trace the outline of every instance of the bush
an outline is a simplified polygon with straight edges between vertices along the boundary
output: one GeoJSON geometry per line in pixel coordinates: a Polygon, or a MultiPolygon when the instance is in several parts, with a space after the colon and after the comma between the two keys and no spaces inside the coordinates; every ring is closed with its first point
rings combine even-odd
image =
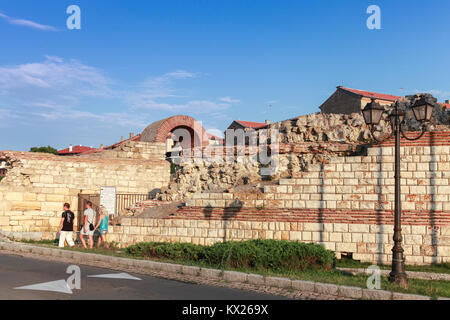
{"type": "Polygon", "coordinates": [[[30,152],[42,153],[46,153],[58,155],[58,150],[50,146],[46,146],[48,147],[34,147],[30,148],[30,152]]]}
{"type": "Polygon", "coordinates": [[[126,249],[127,253],[144,257],[163,258],[173,260],[180,260],[193,262],[197,262],[224,269],[231,268],[242,269],[240,268],[277,271],[296,271],[316,269],[329,270],[333,268],[335,263],[335,257],[334,252],[325,249],[321,246],[317,244],[275,240],[250,240],[248,241],[240,241],[222,242],[209,246],[196,245],[187,243],[160,243],[156,242],[140,243],[131,246],[126,249]]]}

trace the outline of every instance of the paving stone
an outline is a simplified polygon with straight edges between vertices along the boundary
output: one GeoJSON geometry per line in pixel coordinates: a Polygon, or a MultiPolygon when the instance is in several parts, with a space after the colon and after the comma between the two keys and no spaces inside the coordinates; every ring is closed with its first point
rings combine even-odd
{"type": "Polygon", "coordinates": [[[14,245],[10,243],[5,242],[1,242],[0,244],[0,248],[2,248],[4,250],[12,251],[13,249],[13,247],[14,245]]]}
{"type": "Polygon", "coordinates": [[[332,284],[318,283],[316,282],[315,284],[314,291],[320,294],[338,295],[338,290],[339,286],[337,285],[332,284]]]}
{"type": "Polygon", "coordinates": [[[279,277],[266,277],[265,282],[266,285],[274,287],[285,288],[291,288],[292,286],[292,280],[290,279],[279,277]]]}
{"type": "Polygon", "coordinates": [[[362,299],[373,300],[391,300],[392,298],[392,293],[388,291],[383,290],[369,289],[363,289],[363,292],[362,299]]]}
{"type": "Polygon", "coordinates": [[[65,250],[61,250],[61,256],[68,259],[73,259],[73,253],[74,253],[73,251],[65,250]]]}
{"type": "Polygon", "coordinates": [[[247,276],[247,280],[250,284],[259,285],[265,285],[265,277],[261,275],[253,274],[248,274],[247,276]]]}
{"type": "Polygon", "coordinates": [[[43,248],[41,247],[35,246],[31,248],[31,252],[34,254],[42,254],[43,250],[42,250],[43,248]]]}
{"type": "Polygon", "coordinates": [[[154,261],[145,260],[141,260],[140,263],[142,267],[147,269],[156,271],[163,270],[164,270],[164,263],[162,263],[154,261]]]}
{"type": "Polygon", "coordinates": [[[61,257],[62,255],[61,251],[63,250],[55,249],[51,248],[50,251],[51,249],[51,256],[57,257],[61,257]]]}
{"type": "Polygon", "coordinates": [[[82,256],[83,258],[82,253],[78,252],[73,252],[73,254],[72,259],[74,263],[79,263],[83,261],[82,258],[82,256]]]}
{"type": "Polygon", "coordinates": [[[411,294],[399,293],[395,292],[394,291],[392,300],[430,300],[430,297],[419,295],[411,294]]]}
{"type": "Polygon", "coordinates": [[[339,286],[339,296],[355,299],[361,299],[362,297],[362,288],[357,287],[345,286],[339,286]]]}
{"type": "Polygon", "coordinates": [[[164,266],[164,271],[170,272],[173,273],[178,273],[182,271],[182,267],[181,265],[166,263],[164,266]]]}
{"type": "Polygon", "coordinates": [[[19,247],[19,251],[22,252],[29,253],[31,252],[33,247],[28,245],[22,245],[19,247]]]}
{"type": "Polygon", "coordinates": [[[200,273],[201,276],[204,277],[212,279],[219,279],[222,273],[222,271],[217,269],[203,268],[201,268],[200,273]]]}
{"type": "Polygon", "coordinates": [[[224,280],[232,282],[243,282],[247,281],[247,275],[246,273],[231,271],[224,271],[224,275],[223,276],[224,280]]]}
{"type": "Polygon", "coordinates": [[[182,266],[181,270],[183,274],[196,276],[197,275],[199,274],[201,269],[200,267],[192,266],[182,266]]]}
{"type": "Polygon", "coordinates": [[[292,287],[297,290],[301,291],[314,292],[315,284],[316,283],[311,281],[297,280],[293,280],[292,283],[292,287]]]}
{"type": "Polygon", "coordinates": [[[120,263],[122,265],[127,267],[131,267],[135,266],[135,261],[137,260],[133,259],[123,258],[120,263]]]}
{"type": "Polygon", "coordinates": [[[41,249],[41,255],[44,256],[51,256],[52,254],[51,248],[43,247],[41,249]]]}

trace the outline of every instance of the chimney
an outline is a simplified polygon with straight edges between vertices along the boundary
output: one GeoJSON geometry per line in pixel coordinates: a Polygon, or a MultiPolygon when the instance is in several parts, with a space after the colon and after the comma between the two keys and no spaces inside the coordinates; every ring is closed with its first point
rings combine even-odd
{"type": "Polygon", "coordinates": [[[100,144],[100,145],[99,149],[103,149],[103,144],[100,144]]]}
{"type": "Polygon", "coordinates": [[[120,142],[123,142],[124,140],[124,136],[121,136],[120,142]]]}
{"type": "Polygon", "coordinates": [[[265,124],[267,124],[267,125],[271,123],[271,121],[269,120],[265,120],[265,124]]]}
{"type": "Polygon", "coordinates": [[[71,143],[69,146],[69,152],[72,152],[73,151],[73,147],[71,143]]]}
{"type": "Polygon", "coordinates": [[[130,141],[134,136],[134,133],[130,132],[129,137],[130,141]]]}

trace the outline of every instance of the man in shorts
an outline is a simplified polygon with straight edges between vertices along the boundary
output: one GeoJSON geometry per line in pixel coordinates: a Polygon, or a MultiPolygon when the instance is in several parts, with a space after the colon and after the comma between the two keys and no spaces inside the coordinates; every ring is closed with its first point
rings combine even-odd
{"type": "Polygon", "coordinates": [[[66,203],[65,203],[63,207],[64,209],[58,230],[59,236],[59,247],[64,247],[66,240],[70,247],[74,247],[73,234],[73,224],[75,216],[73,212],[71,211],[70,210],[70,204],[66,203]]]}

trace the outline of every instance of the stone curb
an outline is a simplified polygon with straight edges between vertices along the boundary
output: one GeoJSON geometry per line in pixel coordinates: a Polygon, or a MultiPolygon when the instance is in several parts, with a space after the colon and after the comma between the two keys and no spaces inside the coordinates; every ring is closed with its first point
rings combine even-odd
{"type": "MultiPolygon", "coordinates": [[[[0,242],[0,250],[38,254],[42,256],[51,256],[74,260],[74,263],[85,264],[99,262],[108,263],[111,268],[122,266],[123,267],[136,267],[156,271],[165,271],[171,273],[179,273],[216,280],[224,280],[229,282],[242,283],[249,283],[254,285],[274,287],[285,289],[290,289],[353,299],[382,300],[430,300],[431,298],[427,296],[400,293],[381,290],[365,289],[358,287],[354,287],[300,280],[292,280],[287,278],[257,275],[259,274],[249,274],[241,272],[204,268],[145,260],[130,259],[96,254],[50,248],[19,243],[5,242],[0,242]]],[[[439,298],[439,300],[446,300],[449,298],[439,298]]]]}

